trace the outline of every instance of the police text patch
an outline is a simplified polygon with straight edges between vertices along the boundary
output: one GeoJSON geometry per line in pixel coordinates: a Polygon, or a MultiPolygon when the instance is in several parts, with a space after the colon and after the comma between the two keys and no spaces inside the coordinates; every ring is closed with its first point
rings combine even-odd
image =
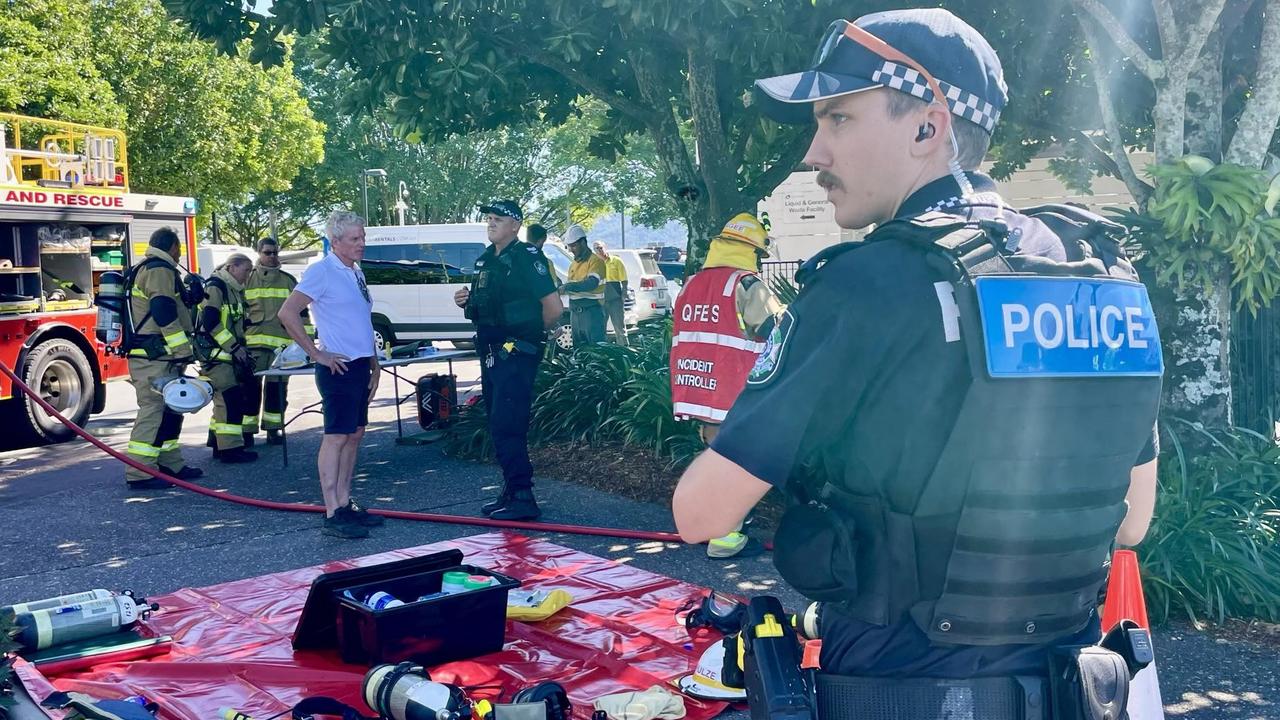
{"type": "Polygon", "coordinates": [[[975,282],[989,374],[994,377],[1154,376],[1163,374],[1160,338],[1146,288],[1138,283],[1112,279],[1009,276],[976,278],[975,282]]]}

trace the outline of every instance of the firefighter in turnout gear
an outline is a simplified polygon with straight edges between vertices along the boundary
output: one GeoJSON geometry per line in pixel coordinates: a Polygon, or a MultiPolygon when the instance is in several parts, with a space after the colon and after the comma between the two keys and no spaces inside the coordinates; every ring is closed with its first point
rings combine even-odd
{"type": "Polygon", "coordinates": [[[253,361],[245,344],[243,284],[252,270],[252,263],[247,256],[238,254],[232,256],[206,283],[206,298],[199,311],[196,339],[202,360],[202,374],[214,387],[214,409],[210,429],[209,443],[214,449],[214,457],[225,463],[243,463],[257,460],[257,454],[244,448],[243,426],[246,409],[245,386],[253,376],[253,361]]]}
{"type": "MultiPolygon", "coordinates": [[[[670,371],[675,418],[697,420],[703,441],[710,443],[744,385],[761,349],[772,318],[783,309],[758,274],[761,262],[769,253],[769,240],[765,228],[748,212],[733,217],[712,241],[704,267],[687,281],[675,303],[670,371]]],[[[708,541],[707,555],[716,559],[736,556],[747,546],[748,537],[739,529],[708,541]]]]}
{"type": "MultiPolygon", "coordinates": [[[[189,306],[194,299],[184,292],[182,273],[177,264],[181,256],[182,241],[172,228],[162,228],[153,233],[143,260],[130,270],[125,282],[129,311],[127,321],[130,325],[125,351],[128,358],[130,384],[134,387],[138,408],[126,452],[133,461],[184,480],[202,477],[203,471],[184,465],[178,442],[183,420],[182,415],[169,409],[154,382],[160,379],[179,375],[193,359],[193,326],[189,306]]],[[[131,489],[158,489],[170,484],[131,467],[126,470],[126,481],[131,489]]]]}
{"type": "MultiPolygon", "coordinates": [[[[258,261],[245,284],[245,342],[257,372],[268,370],[276,352],[293,342],[278,320],[278,311],[297,284],[297,279],[280,268],[279,246],[275,238],[265,237],[257,243],[258,261]]],[[[251,438],[259,430],[259,410],[261,410],[261,428],[267,431],[268,444],[280,444],[286,406],[287,377],[253,377],[245,386],[245,405],[244,430],[247,445],[252,446],[251,438]]],[[[306,327],[308,334],[314,336],[314,332],[308,322],[306,327]]]]}

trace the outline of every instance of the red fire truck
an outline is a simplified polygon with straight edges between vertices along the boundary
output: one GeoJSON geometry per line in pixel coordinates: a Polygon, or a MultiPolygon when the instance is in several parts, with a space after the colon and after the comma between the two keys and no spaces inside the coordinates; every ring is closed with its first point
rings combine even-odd
{"type": "MultiPolygon", "coordinates": [[[[107,381],[128,376],[124,359],[109,354],[95,335],[96,310],[94,300],[102,272],[124,270],[143,256],[151,233],[169,225],[186,240],[183,263],[196,272],[195,199],[130,193],[126,138],[120,130],[0,113],[0,360],[62,414],[79,424],[105,407],[107,381]]],[[[7,377],[0,375],[0,428],[16,428],[27,443],[60,442],[73,434],[15,388],[7,377]]]]}

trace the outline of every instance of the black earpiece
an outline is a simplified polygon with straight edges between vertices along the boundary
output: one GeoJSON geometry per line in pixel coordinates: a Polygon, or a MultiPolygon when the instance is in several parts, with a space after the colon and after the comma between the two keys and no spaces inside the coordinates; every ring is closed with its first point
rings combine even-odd
{"type": "Polygon", "coordinates": [[[931,123],[927,123],[920,126],[918,133],[915,139],[916,142],[920,142],[933,137],[935,132],[934,127],[931,123]]]}

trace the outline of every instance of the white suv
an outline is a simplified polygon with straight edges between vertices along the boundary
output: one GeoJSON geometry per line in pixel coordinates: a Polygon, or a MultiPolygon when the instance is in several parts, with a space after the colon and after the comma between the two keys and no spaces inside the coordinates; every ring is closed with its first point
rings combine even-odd
{"type": "Polygon", "coordinates": [[[454,293],[471,282],[476,261],[489,244],[484,223],[366,227],[366,250],[360,266],[365,275],[373,302],[373,324],[380,346],[415,340],[450,340],[456,342],[470,342],[474,335],[474,327],[453,300],[454,293]]]}

